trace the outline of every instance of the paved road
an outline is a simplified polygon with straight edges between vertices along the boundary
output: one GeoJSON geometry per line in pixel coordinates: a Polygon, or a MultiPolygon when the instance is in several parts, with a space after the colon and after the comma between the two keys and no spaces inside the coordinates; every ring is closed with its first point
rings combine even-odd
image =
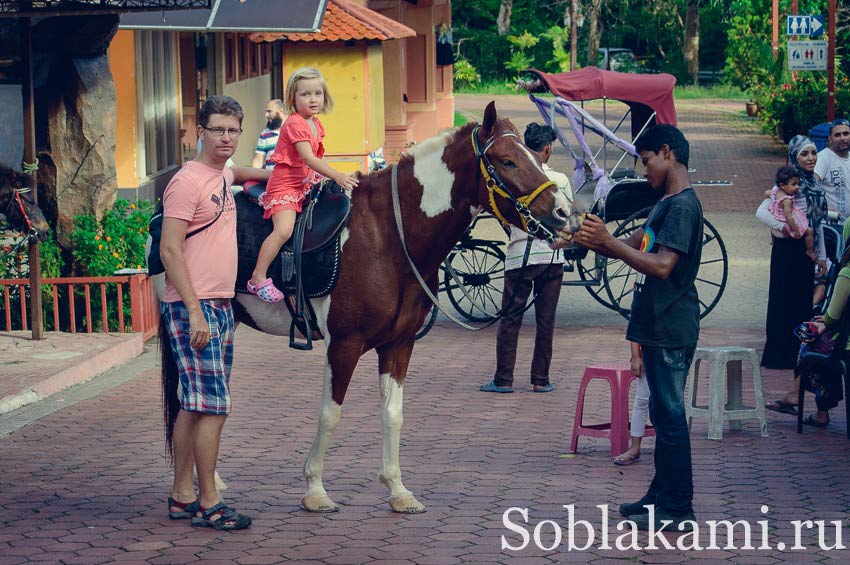
{"type": "MultiPolygon", "coordinates": [[[[506,562],[512,558],[528,563],[588,561],[618,557],[657,562],[681,561],[683,552],[604,551],[596,544],[589,552],[567,552],[566,536],[557,551],[501,551],[502,534],[514,545],[522,539],[502,526],[502,513],[515,506],[529,509],[531,528],[545,518],[567,527],[565,504],[575,504],[577,516],[601,527],[597,506],[639,497],[652,475],[650,438],[644,462],[629,468],[613,467],[605,440],[582,439],[577,457],[566,455],[579,379],[586,364],[625,359],[626,350],[619,327],[575,327],[559,331],[552,379],[558,389],[551,395],[532,394],[526,380],[532,341],[528,331],[521,338],[516,394],[487,395],[476,389],[493,371],[495,329],[473,336],[457,328],[440,328],[417,345],[410,371],[401,455],[404,482],[430,508],[424,515],[408,516],[390,514],[376,476],[380,452],[376,356],[367,354],[357,370],[326,463],[326,486],[343,508],[335,515],[311,515],[298,508],[304,485],[299,473],[315,430],[323,350],[300,354],[285,348],[283,340],[240,328],[233,384],[236,402],[223,441],[221,472],[231,486],[225,495],[238,509],[254,514],[255,524],[248,532],[228,533],[192,529],[186,522],[169,522],[164,512],[170,472],[162,451],[157,373],[148,368],[153,352],[123,370],[139,375],[89,399],[57,398],[72,404],[0,440],[0,565],[41,562],[66,563],[179,563],[199,560],[248,564],[277,562],[358,563],[380,560],[396,563],[506,562]]],[[[832,427],[797,435],[791,418],[769,413],[769,438],[760,438],[756,421],[718,442],[706,440],[706,423],[697,420],[692,431],[698,519],[770,519],[771,544],[794,541],[790,519],[847,519],[850,443],[843,436],[844,417],[836,413],[832,427]],[[762,504],[771,508],[765,517],[759,511],[762,504]]],[[[748,563],[815,561],[835,553],[839,561],[850,558],[847,552],[716,551],[699,556],[748,563]]],[[[703,331],[702,345],[735,343],[755,347],[761,342],[757,331],[734,329],[703,331]]],[[[585,421],[604,422],[609,399],[599,385],[592,387],[585,421]]],[[[766,374],[767,394],[776,394],[787,382],[787,375],[766,374]]],[[[554,532],[545,530],[542,540],[552,545],[554,532]]],[[[613,515],[610,534],[618,536],[613,515]]],[[[123,382],[127,374],[107,375],[123,382]]]]}

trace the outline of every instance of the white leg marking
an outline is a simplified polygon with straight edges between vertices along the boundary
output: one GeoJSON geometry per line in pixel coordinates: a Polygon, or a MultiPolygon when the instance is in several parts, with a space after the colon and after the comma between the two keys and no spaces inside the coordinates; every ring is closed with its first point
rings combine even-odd
{"type": "MultiPolygon", "coordinates": [[[[333,511],[338,508],[329,498],[322,481],[324,458],[327,452],[329,441],[339,422],[341,411],[341,406],[333,401],[331,392],[332,370],[326,357],[322,393],[318,416],[318,428],[311,449],[304,466],[304,476],[308,484],[307,492],[302,500],[302,504],[310,511],[333,511]]],[[[330,339],[326,336],[326,341],[329,345],[330,339]]]]}
{"type": "Polygon", "coordinates": [[[391,497],[410,494],[402,483],[400,475],[399,453],[400,435],[403,422],[403,384],[399,384],[389,373],[379,374],[379,383],[381,398],[382,437],[382,457],[379,475],[380,480],[389,487],[391,497]]]}
{"type": "Polygon", "coordinates": [[[451,137],[450,133],[431,139],[416,147],[412,153],[414,160],[414,175],[423,188],[423,192],[420,207],[428,217],[434,217],[451,209],[451,192],[455,177],[442,159],[443,150],[451,137]]]}

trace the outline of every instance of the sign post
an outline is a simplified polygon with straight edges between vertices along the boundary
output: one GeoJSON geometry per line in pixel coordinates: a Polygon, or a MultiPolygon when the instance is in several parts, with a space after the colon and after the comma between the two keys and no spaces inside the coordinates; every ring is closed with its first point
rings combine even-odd
{"type": "Polygon", "coordinates": [[[827,66],[828,74],[827,97],[827,119],[832,122],[835,118],[835,92],[836,88],[835,81],[835,46],[837,38],[836,35],[836,0],[829,0],[829,41],[827,66]]]}

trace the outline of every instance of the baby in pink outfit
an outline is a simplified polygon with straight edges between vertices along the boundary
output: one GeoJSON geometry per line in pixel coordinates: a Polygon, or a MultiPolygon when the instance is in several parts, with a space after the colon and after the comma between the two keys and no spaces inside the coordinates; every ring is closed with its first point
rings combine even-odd
{"type": "Polygon", "coordinates": [[[813,247],[813,232],[810,227],[805,213],[794,205],[794,196],[799,190],[799,175],[793,167],[786,166],[779,169],[776,176],[776,185],[770,192],[771,202],[769,206],[770,211],[776,219],[785,223],[785,233],[795,239],[805,238],[806,254],[815,262],[817,257],[813,247]]]}

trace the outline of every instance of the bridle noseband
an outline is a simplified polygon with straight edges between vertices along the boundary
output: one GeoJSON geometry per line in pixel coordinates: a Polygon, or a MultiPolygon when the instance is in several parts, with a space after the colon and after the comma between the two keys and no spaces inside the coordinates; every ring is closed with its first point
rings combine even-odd
{"type": "Polygon", "coordinates": [[[545,190],[556,185],[550,179],[539,186],[527,195],[515,197],[501,179],[486,153],[497,139],[503,137],[518,137],[514,132],[508,132],[499,136],[493,135],[482,145],[477,138],[480,126],[476,126],[471,133],[471,140],[488,193],[490,208],[496,218],[504,225],[510,224],[497,207],[495,198],[497,194],[513,203],[520,217],[524,231],[533,236],[542,231],[546,235],[544,239],[550,243],[554,242],[557,234],[533,217],[529,208],[532,202],[545,190]]]}

